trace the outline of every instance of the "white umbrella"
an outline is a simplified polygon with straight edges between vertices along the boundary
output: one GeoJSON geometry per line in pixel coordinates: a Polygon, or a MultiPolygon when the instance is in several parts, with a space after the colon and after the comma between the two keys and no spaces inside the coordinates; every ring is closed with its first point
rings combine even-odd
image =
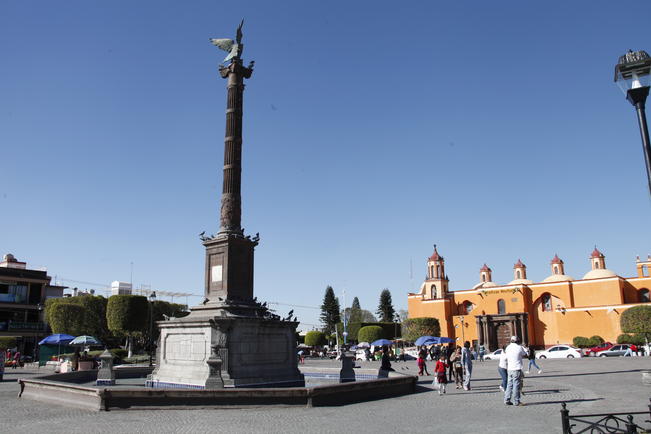
{"type": "Polygon", "coordinates": [[[357,348],[369,348],[372,346],[367,342],[361,342],[357,344],[357,348]]]}
{"type": "Polygon", "coordinates": [[[70,341],[68,345],[89,346],[102,345],[100,341],[96,338],[92,336],[84,335],[75,338],[71,341],[70,341]]]}

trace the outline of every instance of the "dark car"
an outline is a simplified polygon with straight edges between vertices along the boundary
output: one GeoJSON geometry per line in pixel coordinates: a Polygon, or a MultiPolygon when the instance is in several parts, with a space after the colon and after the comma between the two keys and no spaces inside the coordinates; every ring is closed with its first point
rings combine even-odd
{"type": "Polygon", "coordinates": [[[585,353],[586,356],[598,356],[600,352],[610,349],[613,345],[613,344],[609,342],[605,342],[603,343],[598,345],[594,347],[587,349],[585,353]]]}

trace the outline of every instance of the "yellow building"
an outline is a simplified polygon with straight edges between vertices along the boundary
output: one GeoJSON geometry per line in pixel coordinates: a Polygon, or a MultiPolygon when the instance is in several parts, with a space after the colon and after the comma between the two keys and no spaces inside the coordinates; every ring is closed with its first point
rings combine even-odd
{"type": "Polygon", "coordinates": [[[561,343],[571,344],[574,337],[598,335],[613,343],[621,332],[620,325],[620,316],[625,309],[649,301],[651,257],[644,261],[636,258],[637,277],[625,278],[606,268],[605,257],[596,247],[589,258],[591,269],[578,281],[565,274],[563,262],[556,254],[550,264],[551,275],[540,282],[534,282],[528,279],[526,266],[519,259],[514,266],[514,279],[507,284],[499,284],[492,281],[492,271],[485,263],[479,272],[479,283],[471,289],[465,290],[449,291],[444,259],[434,245],[434,254],[427,259],[427,276],[418,293],[408,293],[408,304],[409,318],[432,317],[439,319],[441,327],[441,336],[485,345],[491,351],[508,343],[508,339],[513,335],[519,336],[524,344],[545,347],[561,343]]]}

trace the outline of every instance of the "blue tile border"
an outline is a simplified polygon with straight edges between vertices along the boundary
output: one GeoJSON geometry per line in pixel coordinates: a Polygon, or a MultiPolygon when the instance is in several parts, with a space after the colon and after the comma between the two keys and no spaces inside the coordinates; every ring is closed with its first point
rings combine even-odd
{"type": "Polygon", "coordinates": [[[205,386],[189,384],[181,383],[176,383],[162,382],[154,380],[145,380],[145,387],[156,388],[161,388],[184,389],[194,389],[201,390],[205,389],[205,386]]]}

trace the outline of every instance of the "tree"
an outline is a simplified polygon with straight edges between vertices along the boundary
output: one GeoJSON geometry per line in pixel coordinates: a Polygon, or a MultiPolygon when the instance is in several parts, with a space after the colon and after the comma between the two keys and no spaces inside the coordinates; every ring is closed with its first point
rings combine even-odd
{"type": "Polygon", "coordinates": [[[380,319],[380,322],[393,322],[395,315],[395,311],[392,304],[392,299],[391,294],[389,290],[385,288],[381,292],[379,304],[377,312],[376,312],[380,319]]]}
{"type": "MultiPolygon", "coordinates": [[[[79,335],[90,335],[100,339],[103,343],[109,334],[106,322],[106,311],[107,299],[101,296],[85,295],[62,298],[47,299],[45,305],[45,316],[48,323],[52,326],[53,322],[57,323],[58,330],[64,320],[69,324],[72,318],[52,318],[52,311],[62,312],[59,310],[55,310],[55,306],[64,304],[80,306],[84,308],[82,317],[78,316],[74,319],[80,322],[74,326],[79,335]]],[[[76,315],[82,315],[80,310],[76,315]]],[[[64,327],[71,327],[69,325],[64,327]]]]}
{"type": "Polygon", "coordinates": [[[16,338],[14,337],[0,337],[0,351],[6,351],[8,348],[12,348],[16,347],[16,338]]]}
{"type": "Polygon", "coordinates": [[[362,309],[361,312],[361,321],[359,321],[363,323],[368,322],[377,322],[377,318],[374,315],[374,314],[367,310],[362,309]]]}
{"type": "Polygon", "coordinates": [[[326,341],[326,337],[324,333],[320,331],[308,331],[305,336],[305,345],[310,346],[318,346],[325,345],[326,341]]]}
{"type": "Polygon", "coordinates": [[[48,322],[54,334],[59,334],[57,333],[68,334],[74,336],[79,336],[85,334],[84,324],[86,320],[86,316],[90,315],[89,311],[86,307],[73,303],[58,303],[52,305],[48,310],[48,322]]]}
{"type": "Polygon", "coordinates": [[[361,310],[361,306],[358,297],[354,297],[351,307],[353,309],[361,310]]]}
{"type": "Polygon", "coordinates": [[[651,306],[645,305],[639,305],[626,310],[621,314],[620,323],[621,328],[624,333],[643,334],[648,339],[651,332],[651,306]]]}
{"type": "Polygon", "coordinates": [[[109,330],[118,335],[126,336],[128,339],[128,345],[129,357],[132,356],[133,337],[139,333],[144,333],[147,329],[149,322],[149,303],[146,297],[134,295],[114,295],[108,298],[107,311],[107,323],[109,330]]]}
{"type": "Polygon", "coordinates": [[[326,335],[330,335],[335,331],[335,327],[341,320],[339,301],[335,296],[333,288],[331,286],[327,286],[324,297],[323,303],[321,307],[321,316],[320,318],[324,326],[323,330],[326,335]]]}
{"type": "Polygon", "coordinates": [[[359,342],[366,342],[371,343],[376,340],[381,339],[383,335],[383,329],[378,326],[366,326],[359,329],[357,336],[359,342]]]}
{"type": "Polygon", "coordinates": [[[403,321],[401,325],[402,329],[402,338],[407,341],[413,342],[421,336],[440,336],[440,326],[438,318],[413,318],[403,321]]]}

